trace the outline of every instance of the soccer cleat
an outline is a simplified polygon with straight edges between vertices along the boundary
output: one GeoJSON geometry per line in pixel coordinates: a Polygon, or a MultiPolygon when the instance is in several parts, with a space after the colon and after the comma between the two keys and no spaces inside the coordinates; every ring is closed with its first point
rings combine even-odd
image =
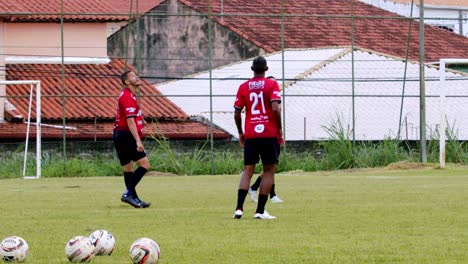
{"type": "Polygon", "coordinates": [[[284,201],[277,196],[274,196],[270,198],[270,202],[273,203],[281,203],[284,201]]]}
{"type": "Polygon", "coordinates": [[[151,204],[152,203],[146,202],[145,202],[141,200],[140,200],[137,196],[134,200],[138,203],[140,208],[146,208],[150,206],[151,204]]]}
{"type": "Polygon", "coordinates": [[[257,191],[256,191],[252,189],[250,187],[248,191],[251,201],[256,203],[258,202],[257,195],[257,191]]]}
{"type": "Polygon", "coordinates": [[[141,204],[131,196],[129,196],[125,194],[123,194],[121,198],[121,201],[130,205],[136,208],[141,208],[141,204]]]}
{"type": "Polygon", "coordinates": [[[276,217],[271,215],[270,215],[265,209],[263,214],[257,213],[254,214],[254,218],[256,219],[269,220],[276,219],[276,217]]]}
{"type": "Polygon", "coordinates": [[[238,219],[242,218],[243,212],[242,210],[238,209],[237,209],[234,214],[233,217],[234,219],[238,219]]]}

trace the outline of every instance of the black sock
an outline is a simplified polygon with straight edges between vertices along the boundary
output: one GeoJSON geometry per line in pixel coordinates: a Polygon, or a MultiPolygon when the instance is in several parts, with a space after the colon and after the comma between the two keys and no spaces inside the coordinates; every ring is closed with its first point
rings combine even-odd
{"type": "Polygon", "coordinates": [[[132,180],[133,172],[124,172],[124,179],[125,185],[127,189],[127,195],[131,196],[135,195],[135,186],[133,186],[132,180]]]}
{"type": "Polygon", "coordinates": [[[245,201],[246,195],[247,197],[248,190],[238,189],[237,205],[236,210],[241,209],[239,210],[243,210],[243,205],[245,201]]]}
{"type": "MultiPolygon", "coordinates": [[[[147,169],[143,167],[138,167],[134,172],[132,176],[132,180],[134,188],[136,189],[136,187],[140,181],[146,173],[147,171],[147,169]]],[[[137,198],[136,192],[135,190],[135,195],[137,198]]]]}
{"type": "Polygon", "coordinates": [[[261,177],[259,176],[254,183],[250,188],[255,191],[258,190],[259,187],[261,182],[261,177]]]}
{"type": "Polygon", "coordinates": [[[272,184],[271,190],[270,193],[270,198],[274,197],[275,195],[276,197],[275,188],[275,184],[272,184]]]}
{"type": "Polygon", "coordinates": [[[264,212],[265,206],[268,199],[268,195],[259,194],[258,199],[258,203],[256,213],[258,213],[263,214],[264,212]]]}

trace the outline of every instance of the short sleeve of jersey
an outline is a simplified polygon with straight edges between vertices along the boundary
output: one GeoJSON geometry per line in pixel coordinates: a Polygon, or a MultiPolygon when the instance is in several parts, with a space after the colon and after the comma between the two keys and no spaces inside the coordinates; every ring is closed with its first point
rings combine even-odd
{"type": "Polygon", "coordinates": [[[137,103],[135,99],[134,100],[130,94],[125,94],[125,96],[122,96],[121,99],[120,103],[121,105],[121,109],[124,111],[126,118],[132,117],[136,117],[138,109],[137,108],[137,103]]]}
{"type": "Polygon", "coordinates": [[[277,81],[272,81],[272,89],[270,90],[271,94],[270,95],[271,101],[277,101],[281,102],[281,92],[278,84],[277,81]]]}
{"type": "Polygon", "coordinates": [[[238,90],[237,93],[236,98],[234,103],[234,107],[238,109],[243,109],[245,107],[245,103],[242,94],[243,90],[242,88],[243,86],[241,85],[238,90]]]}

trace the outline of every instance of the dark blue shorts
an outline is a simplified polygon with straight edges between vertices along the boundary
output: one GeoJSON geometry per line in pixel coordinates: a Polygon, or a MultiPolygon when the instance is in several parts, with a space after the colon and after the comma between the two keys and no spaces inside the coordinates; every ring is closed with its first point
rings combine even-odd
{"type": "Polygon", "coordinates": [[[253,165],[258,163],[261,157],[262,164],[270,165],[268,164],[277,164],[279,156],[280,150],[280,146],[277,138],[253,138],[251,139],[246,139],[244,146],[244,165],[253,165]]]}
{"type": "Polygon", "coordinates": [[[120,131],[114,130],[113,139],[115,147],[121,166],[125,165],[132,161],[136,161],[142,158],[146,157],[146,152],[137,152],[137,145],[135,140],[133,136],[130,131],[120,131]]]}

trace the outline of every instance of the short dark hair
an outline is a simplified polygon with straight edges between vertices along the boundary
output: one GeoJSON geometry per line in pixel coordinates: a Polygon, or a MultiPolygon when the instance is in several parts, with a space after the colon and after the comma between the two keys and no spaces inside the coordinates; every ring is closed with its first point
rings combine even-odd
{"type": "Polygon", "coordinates": [[[253,60],[252,66],[252,70],[256,73],[264,73],[267,69],[267,62],[265,58],[261,56],[259,56],[253,60]]]}
{"type": "Polygon", "coordinates": [[[123,84],[126,85],[125,81],[127,80],[127,77],[130,72],[132,72],[131,70],[127,70],[125,71],[121,74],[120,78],[123,84]]]}

